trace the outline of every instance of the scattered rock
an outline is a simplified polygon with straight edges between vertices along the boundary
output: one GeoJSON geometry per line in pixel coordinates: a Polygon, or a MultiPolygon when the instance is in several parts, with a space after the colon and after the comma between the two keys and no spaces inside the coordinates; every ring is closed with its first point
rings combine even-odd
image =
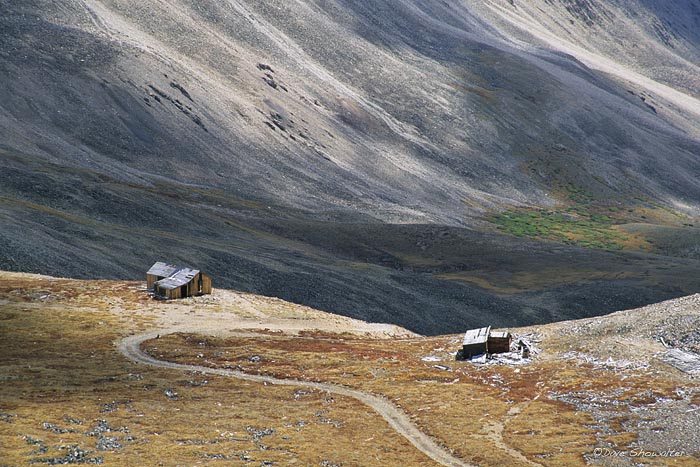
{"type": "Polygon", "coordinates": [[[269,436],[275,433],[275,430],[271,428],[265,429],[258,429],[254,427],[250,426],[246,426],[246,431],[252,435],[253,440],[257,441],[264,437],[269,436]]]}
{"type": "Polygon", "coordinates": [[[288,92],[288,89],[282,84],[275,80],[275,79],[270,73],[266,73],[262,78],[270,87],[277,90],[278,88],[283,91],[288,92]]]}
{"type": "MultiPolygon", "coordinates": [[[[179,101],[177,98],[173,98],[150,83],[147,87],[152,90],[152,94],[149,91],[149,95],[159,102],[161,102],[161,98],[173,104],[178,110],[184,114],[205,131],[208,132],[208,129],[204,125],[200,117],[194,113],[193,109],[179,101]]],[[[173,86],[180,90],[179,85],[173,86]]],[[[187,97],[191,100],[187,94],[187,97]]]]}
{"type": "Polygon", "coordinates": [[[343,467],[344,464],[342,462],[337,464],[335,463],[333,463],[327,460],[323,460],[318,464],[322,467],[343,467]]]}
{"type": "Polygon", "coordinates": [[[649,369],[649,364],[644,361],[634,361],[626,359],[613,359],[611,356],[606,359],[600,359],[594,356],[575,351],[570,351],[561,355],[560,358],[565,359],[575,359],[577,362],[589,364],[598,369],[605,369],[613,372],[623,370],[645,370],[649,369]]]}
{"type": "Polygon", "coordinates": [[[30,436],[24,436],[23,438],[25,442],[29,445],[36,446],[37,448],[36,450],[30,453],[30,455],[44,454],[48,452],[48,447],[44,444],[43,440],[37,439],[30,436]]]}
{"type": "Polygon", "coordinates": [[[114,412],[118,410],[117,404],[114,400],[112,402],[104,404],[102,406],[99,412],[102,413],[110,413],[114,412]]]}
{"type": "Polygon", "coordinates": [[[278,87],[277,83],[276,82],[273,77],[269,74],[267,74],[261,78],[265,81],[268,85],[274,89],[277,89],[278,87]]]}
{"type": "Polygon", "coordinates": [[[183,384],[190,387],[199,387],[207,385],[209,381],[205,379],[197,380],[198,379],[194,379],[186,381],[183,384]]]}
{"type": "Polygon", "coordinates": [[[65,456],[50,458],[39,458],[30,460],[30,463],[44,463],[50,465],[79,464],[92,464],[99,465],[104,463],[104,457],[87,457],[93,452],[81,449],[78,445],[73,445],[71,446],[63,446],[59,447],[59,450],[67,450],[68,452],[65,456]]]}
{"type": "Polygon", "coordinates": [[[100,436],[96,445],[96,449],[99,451],[111,451],[121,449],[124,447],[119,443],[118,438],[114,437],[110,437],[100,436]]]}
{"type": "Polygon", "coordinates": [[[180,91],[183,95],[184,96],[191,101],[194,102],[189,93],[185,90],[186,89],[176,82],[171,81],[170,84],[171,87],[176,89],[180,91]]]}
{"type": "Polygon", "coordinates": [[[104,433],[118,432],[123,433],[130,433],[128,427],[118,427],[116,428],[111,426],[107,420],[100,419],[95,427],[90,431],[86,433],[89,436],[98,436],[104,433]]]}
{"type": "Polygon", "coordinates": [[[17,416],[16,414],[2,413],[0,413],[0,422],[9,423],[13,423],[13,418],[16,418],[17,416]]]}
{"type": "Polygon", "coordinates": [[[212,460],[227,460],[235,458],[239,458],[239,456],[237,455],[215,454],[203,454],[198,455],[202,458],[212,460]]]}
{"type": "Polygon", "coordinates": [[[323,424],[328,424],[332,425],[337,428],[341,427],[345,425],[345,423],[335,420],[326,417],[327,410],[322,410],[320,411],[319,411],[314,414],[317,419],[317,422],[323,424]]]}
{"type": "Polygon", "coordinates": [[[62,428],[57,425],[52,423],[44,422],[43,425],[44,430],[49,431],[60,434],[72,432],[76,432],[73,430],[69,430],[62,428]]]}
{"type": "Polygon", "coordinates": [[[700,374],[700,355],[689,352],[685,352],[679,349],[671,349],[657,357],[660,360],[676,368],[681,371],[690,375],[696,375],[700,374]]]}
{"type": "Polygon", "coordinates": [[[302,428],[308,425],[308,422],[304,420],[299,420],[298,422],[291,424],[285,424],[284,426],[287,428],[302,428]]]}

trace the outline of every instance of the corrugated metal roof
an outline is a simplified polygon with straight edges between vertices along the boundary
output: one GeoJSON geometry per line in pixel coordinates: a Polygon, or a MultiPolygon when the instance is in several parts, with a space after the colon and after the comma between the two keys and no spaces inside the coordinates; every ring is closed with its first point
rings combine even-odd
{"type": "Polygon", "coordinates": [[[154,275],[162,277],[167,277],[172,275],[176,272],[182,268],[178,266],[169,264],[162,262],[156,262],[147,272],[148,275],[154,275]]]}
{"type": "Polygon", "coordinates": [[[168,277],[164,279],[159,280],[154,284],[159,287],[167,289],[173,289],[185,285],[191,281],[200,271],[195,269],[187,268],[180,268],[174,273],[168,277]]]}
{"type": "Polygon", "coordinates": [[[487,342],[490,330],[490,326],[482,328],[469,330],[465,333],[463,345],[467,345],[478,344],[487,342]]]}

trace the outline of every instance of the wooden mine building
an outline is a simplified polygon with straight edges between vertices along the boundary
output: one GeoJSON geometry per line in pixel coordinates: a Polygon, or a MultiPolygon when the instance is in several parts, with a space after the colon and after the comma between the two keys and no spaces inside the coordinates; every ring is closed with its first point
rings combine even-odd
{"type": "Polygon", "coordinates": [[[485,354],[504,353],[509,352],[512,338],[510,332],[500,331],[491,331],[491,326],[482,328],[469,330],[465,333],[462,350],[462,358],[469,359],[477,355],[485,354]]]}
{"type": "Polygon", "coordinates": [[[510,333],[506,331],[491,331],[488,338],[487,345],[487,349],[488,353],[505,353],[510,352],[512,337],[510,333]]]}
{"type": "Polygon", "coordinates": [[[490,327],[468,330],[465,334],[463,344],[463,358],[468,359],[474,356],[488,353],[487,352],[487,344],[490,327]]]}
{"type": "Polygon", "coordinates": [[[198,270],[190,268],[167,264],[163,262],[157,262],[147,271],[147,287],[153,291],[156,296],[172,299],[181,298],[197,295],[210,294],[212,290],[212,282],[210,277],[206,274],[198,270]]]}

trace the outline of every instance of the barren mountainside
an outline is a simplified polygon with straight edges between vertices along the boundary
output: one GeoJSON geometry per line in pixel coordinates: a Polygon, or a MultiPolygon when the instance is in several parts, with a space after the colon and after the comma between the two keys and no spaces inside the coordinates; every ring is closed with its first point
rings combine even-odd
{"type": "Polygon", "coordinates": [[[700,231],[695,227],[700,195],[700,1],[691,0],[669,3],[644,0],[362,1],[112,0],[0,1],[0,268],[83,278],[140,278],[153,261],[164,260],[197,266],[214,276],[213,284],[273,296],[362,319],[395,323],[423,333],[457,331],[470,324],[516,325],[578,317],[640,305],[700,290],[700,231]]]}

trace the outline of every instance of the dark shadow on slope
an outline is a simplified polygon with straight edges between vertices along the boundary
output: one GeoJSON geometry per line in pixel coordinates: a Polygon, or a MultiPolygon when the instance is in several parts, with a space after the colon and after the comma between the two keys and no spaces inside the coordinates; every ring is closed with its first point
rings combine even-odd
{"type": "Polygon", "coordinates": [[[213,276],[216,286],[273,296],[368,321],[391,322],[425,334],[460,332],[466,327],[524,325],[600,314],[700,291],[700,261],[644,254],[591,250],[437,225],[387,225],[359,215],[341,220],[328,212],[328,221],[313,220],[313,213],[238,199],[226,193],[187,193],[177,184],[162,184],[158,188],[103,180],[82,170],[68,177],[65,169],[36,174],[16,162],[11,175],[12,184],[1,183],[0,201],[0,268],[82,278],[142,279],[151,262],[163,260],[197,266],[213,276]],[[123,207],[130,212],[115,215],[123,207]]]}

